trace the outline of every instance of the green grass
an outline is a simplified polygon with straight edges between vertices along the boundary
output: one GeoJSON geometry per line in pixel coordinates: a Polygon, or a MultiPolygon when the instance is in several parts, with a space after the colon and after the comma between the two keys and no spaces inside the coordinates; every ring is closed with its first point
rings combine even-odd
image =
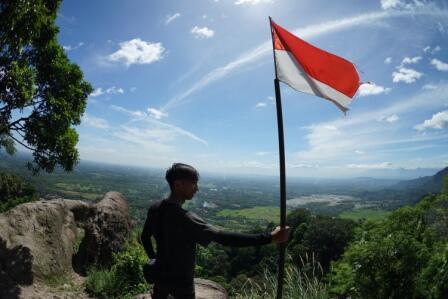
{"type": "Polygon", "coordinates": [[[272,222],[278,222],[280,215],[280,210],[278,207],[270,206],[265,206],[263,207],[257,207],[237,210],[233,209],[224,209],[220,211],[217,215],[219,217],[239,217],[257,220],[264,220],[272,222]]]}
{"type": "Polygon", "coordinates": [[[345,211],[340,214],[340,218],[356,220],[363,219],[369,220],[373,220],[374,221],[383,219],[388,215],[391,213],[388,211],[383,210],[363,209],[353,209],[355,210],[345,211]]]}

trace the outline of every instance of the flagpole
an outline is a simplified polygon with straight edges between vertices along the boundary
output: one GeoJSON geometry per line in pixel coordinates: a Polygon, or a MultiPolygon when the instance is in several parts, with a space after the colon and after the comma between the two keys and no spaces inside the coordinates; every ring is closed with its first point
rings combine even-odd
{"type": "MultiPolygon", "coordinates": [[[[274,81],[276,101],[277,120],[278,130],[279,152],[280,176],[280,227],[285,229],[286,223],[286,185],[285,162],[284,137],[283,122],[280,87],[277,72],[275,53],[273,30],[272,25],[272,21],[271,17],[269,17],[271,32],[273,48],[273,52],[275,69],[275,77],[274,81]]],[[[284,272],[285,259],[286,251],[286,243],[279,244],[278,276],[277,293],[276,299],[281,299],[283,294],[284,272]]]]}

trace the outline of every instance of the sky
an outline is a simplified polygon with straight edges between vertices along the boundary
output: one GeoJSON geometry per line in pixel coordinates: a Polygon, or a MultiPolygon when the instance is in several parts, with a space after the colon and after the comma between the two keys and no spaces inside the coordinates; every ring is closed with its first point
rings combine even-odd
{"type": "Polygon", "coordinates": [[[93,87],[81,125],[77,127],[81,160],[148,167],[166,168],[175,162],[189,163],[202,171],[225,173],[272,175],[278,174],[278,141],[273,79],[275,75],[268,17],[311,44],[352,61],[359,71],[363,84],[355,96],[346,115],[330,102],[314,96],[298,92],[281,83],[284,124],[287,176],[326,177],[348,177],[365,175],[384,170],[430,168],[439,169],[448,165],[448,3],[444,1],[402,0],[344,0],[336,1],[256,0],[130,1],[108,0],[82,1],[66,0],[62,3],[57,20],[60,31],[58,38],[70,60],[80,66],[86,79],[93,87]]]}

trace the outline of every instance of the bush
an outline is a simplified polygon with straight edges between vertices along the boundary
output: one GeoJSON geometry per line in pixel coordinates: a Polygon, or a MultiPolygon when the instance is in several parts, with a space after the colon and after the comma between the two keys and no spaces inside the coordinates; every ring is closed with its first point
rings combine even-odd
{"type": "Polygon", "coordinates": [[[94,267],[89,270],[86,285],[87,291],[97,298],[122,298],[131,297],[137,294],[142,293],[148,290],[149,286],[146,282],[143,275],[143,266],[147,261],[147,256],[142,246],[135,240],[128,243],[123,251],[113,255],[113,261],[112,266],[108,269],[103,269],[94,267]]]}
{"type": "Polygon", "coordinates": [[[20,204],[36,200],[38,197],[36,190],[31,184],[26,182],[18,176],[12,173],[0,172],[0,213],[4,212],[20,204]]]}

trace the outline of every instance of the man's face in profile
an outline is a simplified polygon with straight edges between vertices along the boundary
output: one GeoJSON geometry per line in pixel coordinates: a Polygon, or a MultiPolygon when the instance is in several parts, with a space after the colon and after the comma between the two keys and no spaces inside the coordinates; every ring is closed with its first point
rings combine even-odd
{"type": "Polygon", "coordinates": [[[191,200],[199,189],[198,188],[198,181],[196,180],[183,179],[179,180],[176,180],[175,184],[176,192],[186,200],[191,200]]]}

